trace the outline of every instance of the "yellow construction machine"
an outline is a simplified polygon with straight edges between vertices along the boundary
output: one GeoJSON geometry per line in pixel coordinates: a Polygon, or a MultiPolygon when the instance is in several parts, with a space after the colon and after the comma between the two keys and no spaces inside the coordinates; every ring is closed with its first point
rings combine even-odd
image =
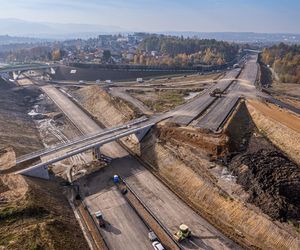
{"type": "Polygon", "coordinates": [[[182,224],[179,226],[179,230],[174,234],[175,239],[179,242],[185,239],[190,237],[191,235],[191,231],[190,231],[188,226],[184,224],[182,224]]]}

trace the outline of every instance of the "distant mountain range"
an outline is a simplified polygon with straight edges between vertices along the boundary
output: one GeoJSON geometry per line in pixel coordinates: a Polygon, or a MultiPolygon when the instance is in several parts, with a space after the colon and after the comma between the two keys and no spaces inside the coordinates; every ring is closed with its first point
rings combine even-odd
{"type": "Polygon", "coordinates": [[[50,39],[32,38],[28,37],[20,37],[4,35],[0,35],[0,46],[2,45],[15,44],[32,43],[38,43],[50,41],[52,40],[50,39]]]}
{"type": "Polygon", "coordinates": [[[0,19],[0,35],[20,36],[24,37],[43,38],[59,39],[82,38],[88,38],[97,35],[101,34],[125,32],[127,31],[119,27],[114,26],[110,26],[89,24],[77,24],[71,23],[67,24],[55,23],[31,22],[18,19],[0,19]]]}
{"type": "Polygon", "coordinates": [[[188,31],[178,32],[168,31],[159,33],[164,34],[178,36],[191,37],[195,37],[203,39],[212,39],[244,43],[278,43],[282,42],[289,43],[300,43],[300,34],[278,33],[265,33],[243,32],[186,32],[188,31]]]}
{"type": "MultiPolygon", "coordinates": [[[[56,40],[60,40],[81,38],[86,39],[91,37],[95,37],[101,34],[134,33],[133,32],[116,26],[111,26],[91,24],[77,24],[71,23],[67,24],[36,22],[31,22],[18,19],[0,19],[0,44],[3,44],[2,39],[7,45],[7,41],[14,42],[14,41],[34,42],[38,41],[39,39],[56,40]],[[23,37],[13,39],[11,36],[18,37],[23,37]],[[26,37],[30,37],[29,41],[26,41],[26,37]],[[10,37],[6,36],[6,40],[4,35],[9,35],[10,37]]],[[[265,33],[243,32],[208,32],[178,31],[167,31],[163,32],[157,32],[158,34],[162,34],[189,37],[196,37],[204,39],[212,39],[245,43],[263,43],[263,44],[284,42],[287,43],[300,43],[300,34],[282,34],[284,33],[277,34],[265,33]]]]}

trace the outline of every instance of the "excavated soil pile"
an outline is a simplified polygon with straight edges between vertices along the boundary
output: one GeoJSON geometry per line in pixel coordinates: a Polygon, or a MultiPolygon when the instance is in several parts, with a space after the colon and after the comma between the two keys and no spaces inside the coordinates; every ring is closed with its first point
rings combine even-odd
{"type": "Polygon", "coordinates": [[[273,80],[272,77],[272,73],[268,67],[261,61],[261,58],[259,58],[260,70],[260,82],[263,87],[267,87],[272,84],[273,80]]]}
{"type": "Polygon", "coordinates": [[[274,219],[285,221],[290,220],[300,220],[300,196],[298,195],[300,192],[300,168],[279,151],[277,149],[267,148],[259,149],[255,152],[250,153],[246,153],[238,157],[239,159],[230,167],[237,176],[237,182],[242,185],[248,192],[250,194],[249,201],[259,207],[267,214],[274,219]]]}
{"type": "Polygon", "coordinates": [[[14,175],[1,175],[0,180],[0,249],[88,249],[85,239],[70,207],[67,201],[62,194],[62,190],[54,183],[46,181],[14,175]]]}
{"type": "Polygon", "coordinates": [[[178,127],[174,126],[160,126],[158,131],[158,136],[161,140],[165,141],[169,141],[179,145],[183,144],[187,144],[198,148],[202,150],[205,154],[209,155],[213,158],[223,156],[228,154],[228,142],[229,138],[224,134],[219,134],[207,133],[198,129],[178,127]]]}

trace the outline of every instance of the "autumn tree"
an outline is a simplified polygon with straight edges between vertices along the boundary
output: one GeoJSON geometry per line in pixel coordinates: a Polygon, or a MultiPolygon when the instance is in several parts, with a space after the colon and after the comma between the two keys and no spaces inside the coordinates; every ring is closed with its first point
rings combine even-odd
{"type": "Polygon", "coordinates": [[[300,45],[289,45],[282,43],[268,48],[264,49],[261,55],[261,60],[266,64],[271,66],[276,72],[279,76],[281,81],[284,82],[296,83],[300,83],[300,45]]]}
{"type": "Polygon", "coordinates": [[[57,61],[61,60],[61,53],[60,49],[56,49],[52,51],[52,60],[57,61]]]}

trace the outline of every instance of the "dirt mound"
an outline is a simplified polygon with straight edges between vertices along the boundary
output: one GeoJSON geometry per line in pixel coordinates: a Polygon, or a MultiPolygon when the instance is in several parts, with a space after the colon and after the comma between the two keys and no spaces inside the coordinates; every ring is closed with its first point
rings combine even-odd
{"type": "Polygon", "coordinates": [[[161,140],[177,142],[179,146],[181,144],[187,144],[199,148],[207,154],[213,157],[225,156],[228,152],[228,142],[229,138],[225,134],[221,134],[207,133],[198,129],[191,128],[185,127],[178,127],[170,125],[166,125],[164,126],[160,126],[158,130],[158,136],[161,140]]]}
{"type": "Polygon", "coordinates": [[[5,170],[10,168],[16,165],[16,155],[12,147],[8,147],[0,149],[0,170],[5,170]]]}
{"type": "Polygon", "coordinates": [[[20,200],[25,197],[25,195],[28,190],[28,185],[22,176],[16,175],[2,175],[0,178],[0,208],[3,208],[2,207],[1,203],[14,202],[20,200]]]}
{"type": "Polygon", "coordinates": [[[54,183],[50,183],[46,181],[14,175],[4,175],[0,177],[0,195],[1,199],[0,204],[0,249],[88,249],[86,242],[80,228],[66,199],[62,194],[62,190],[54,183]]]}
{"type": "Polygon", "coordinates": [[[300,220],[300,198],[298,194],[300,193],[300,168],[280,152],[272,150],[260,149],[258,152],[250,154],[243,155],[240,160],[241,164],[237,167],[233,167],[234,173],[238,176],[237,181],[247,190],[250,195],[249,202],[253,203],[262,209],[267,214],[274,219],[279,219],[285,221],[292,219],[295,220],[300,220]]]}

